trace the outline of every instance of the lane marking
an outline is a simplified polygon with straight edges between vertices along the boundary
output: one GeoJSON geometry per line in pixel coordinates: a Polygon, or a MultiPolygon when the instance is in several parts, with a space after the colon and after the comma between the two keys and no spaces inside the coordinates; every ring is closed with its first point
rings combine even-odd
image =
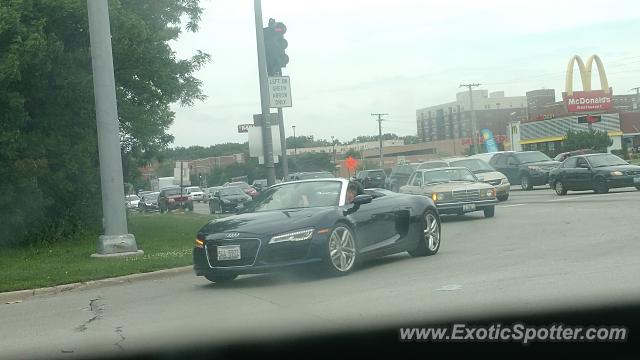
{"type": "Polygon", "coordinates": [[[565,197],[557,199],[547,200],[547,202],[552,202],[568,200],[574,200],[598,196],[605,197],[609,195],[620,194],[624,194],[627,192],[614,192],[616,193],[600,194],[580,195],[575,196],[565,197]]]}

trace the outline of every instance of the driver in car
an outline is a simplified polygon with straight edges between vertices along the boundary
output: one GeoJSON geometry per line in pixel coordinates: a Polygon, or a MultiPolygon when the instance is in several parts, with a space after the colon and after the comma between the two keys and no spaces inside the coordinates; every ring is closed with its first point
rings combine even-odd
{"type": "Polygon", "coordinates": [[[364,194],[364,190],[362,186],[359,182],[355,181],[352,181],[348,183],[346,199],[348,204],[352,203],[355,197],[358,195],[364,194]]]}

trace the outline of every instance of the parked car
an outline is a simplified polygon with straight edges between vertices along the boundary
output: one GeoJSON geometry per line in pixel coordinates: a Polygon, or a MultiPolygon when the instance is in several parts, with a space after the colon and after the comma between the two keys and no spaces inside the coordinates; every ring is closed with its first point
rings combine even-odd
{"type": "Polygon", "coordinates": [[[138,204],[138,212],[145,212],[160,211],[158,204],[158,197],[161,192],[151,192],[144,195],[141,199],[138,204]]]}
{"type": "Polygon", "coordinates": [[[238,187],[242,189],[245,193],[253,198],[255,198],[258,194],[258,192],[246,182],[238,181],[240,182],[229,182],[224,184],[223,186],[226,187],[238,187]]]}
{"type": "Polygon", "coordinates": [[[431,161],[426,161],[419,164],[416,170],[431,169],[439,168],[448,167],[448,165],[445,161],[439,160],[429,160],[431,161]]]}
{"type": "Polygon", "coordinates": [[[136,195],[128,195],[126,196],[125,197],[125,204],[127,209],[137,209],[140,198],[136,195]]]}
{"type": "Polygon", "coordinates": [[[217,283],[231,281],[241,274],[264,273],[317,264],[322,266],[323,270],[332,275],[345,275],[351,272],[361,260],[406,251],[413,257],[436,255],[441,244],[440,219],[432,200],[425,197],[394,193],[387,190],[370,190],[356,196],[351,203],[347,203],[346,194],[349,180],[333,178],[286,182],[270,187],[238,214],[208,222],[197,232],[193,254],[195,274],[217,283]]]}
{"type": "Polygon", "coordinates": [[[479,181],[473,173],[465,167],[450,167],[414,171],[407,185],[400,188],[401,193],[421,195],[431,198],[434,202],[440,214],[453,214],[462,215],[469,212],[480,211],[484,212],[485,217],[493,217],[495,213],[495,205],[497,201],[495,187],[479,181]]]}
{"type": "Polygon", "coordinates": [[[413,164],[407,164],[399,165],[393,168],[390,174],[386,179],[386,188],[392,191],[397,192],[399,191],[400,187],[406,185],[410,176],[417,168],[419,164],[415,163],[413,164]]]}
{"type": "Polygon", "coordinates": [[[523,152],[505,152],[494,155],[489,162],[491,166],[505,175],[511,184],[520,184],[523,190],[531,190],[534,186],[545,185],[548,183],[549,172],[560,165],[560,162],[553,160],[543,153],[539,151],[525,151],[523,152]]]}
{"type": "Polygon", "coordinates": [[[577,155],[590,154],[594,153],[598,153],[597,151],[589,149],[579,149],[581,150],[576,150],[568,152],[564,152],[559,154],[554,157],[554,160],[557,161],[561,162],[568,158],[569,157],[577,155]]]}
{"type": "Polygon", "coordinates": [[[179,187],[171,187],[162,189],[159,193],[158,200],[158,204],[161,213],[167,212],[178,209],[183,209],[193,211],[193,202],[191,197],[184,193],[184,190],[179,187]]]}
{"type": "Polygon", "coordinates": [[[248,201],[252,200],[252,197],[248,195],[239,187],[224,187],[214,192],[213,196],[209,202],[210,214],[223,213],[230,211],[234,211],[238,205],[246,203],[248,201]]]}
{"type": "Polygon", "coordinates": [[[218,190],[224,187],[222,186],[216,186],[214,187],[210,187],[205,189],[204,192],[204,201],[207,202],[212,198],[214,193],[218,190]]]}
{"type": "Polygon", "coordinates": [[[631,165],[616,155],[608,154],[588,154],[569,157],[558,168],[551,170],[549,177],[549,184],[555,190],[558,195],[565,195],[568,191],[593,190],[597,193],[607,193],[611,188],[630,187],[635,187],[640,191],[640,166],[631,165]]]}
{"type": "Polygon", "coordinates": [[[264,189],[268,187],[268,183],[267,179],[255,179],[251,185],[256,191],[260,192],[264,189]]]}
{"type": "Polygon", "coordinates": [[[187,187],[184,189],[187,195],[189,195],[192,199],[194,201],[200,202],[204,200],[204,193],[202,189],[198,186],[189,186],[191,187],[187,187]]]}
{"type": "Polygon", "coordinates": [[[502,173],[497,171],[487,163],[478,158],[466,157],[462,158],[451,158],[446,160],[450,167],[466,167],[480,180],[496,188],[496,196],[499,201],[505,201],[509,198],[510,188],[510,184],[508,178],[502,173]]]}
{"type": "Polygon", "coordinates": [[[386,174],[383,169],[373,169],[371,170],[365,170],[359,171],[356,175],[356,181],[362,184],[364,188],[385,188],[385,182],[386,174]]]}
{"type": "Polygon", "coordinates": [[[146,191],[140,190],[142,191],[139,191],[137,195],[138,195],[138,197],[142,199],[142,197],[143,197],[148,194],[153,193],[153,191],[146,191]]]}

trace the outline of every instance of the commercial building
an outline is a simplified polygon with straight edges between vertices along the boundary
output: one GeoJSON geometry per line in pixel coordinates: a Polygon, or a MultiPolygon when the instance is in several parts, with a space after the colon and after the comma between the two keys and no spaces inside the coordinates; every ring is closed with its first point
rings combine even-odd
{"type": "MultiPolygon", "coordinates": [[[[442,140],[455,140],[459,147],[468,147],[472,142],[471,103],[471,95],[473,100],[473,106],[475,110],[477,131],[484,129],[491,130],[499,143],[507,141],[506,131],[508,124],[526,115],[527,101],[527,96],[514,96],[508,97],[501,91],[489,93],[488,90],[473,90],[470,95],[469,91],[460,92],[456,94],[456,101],[427,107],[416,110],[417,136],[422,142],[430,142],[442,140]]],[[[483,138],[479,136],[479,143],[483,138]]]]}

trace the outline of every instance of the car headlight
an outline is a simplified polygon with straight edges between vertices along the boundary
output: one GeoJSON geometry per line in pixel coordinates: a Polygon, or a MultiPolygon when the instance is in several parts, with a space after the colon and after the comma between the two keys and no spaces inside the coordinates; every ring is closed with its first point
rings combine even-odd
{"type": "Polygon", "coordinates": [[[528,169],[531,171],[536,172],[540,172],[541,170],[542,169],[538,166],[528,166],[528,169]]]}
{"type": "Polygon", "coordinates": [[[448,194],[446,193],[432,193],[432,195],[431,197],[434,202],[437,202],[446,200],[448,198],[448,194]]]}
{"type": "Polygon", "coordinates": [[[480,190],[480,197],[483,198],[491,198],[495,197],[496,191],[495,193],[495,188],[491,188],[491,189],[480,190]]]}
{"type": "Polygon", "coordinates": [[[620,176],[625,175],[620,171],[613,171],[609,173],[611,174],[609,175],[614,176],[620,176]]]}
{"type": "Polygon", "coordinates": [[[291,242],[307,240],[311,238],[313,234],[314,229],[307,229],[305,230],[297,231],[283,234],[274,236],[270,239],[269,244],[279,243],[284,242],[291,242]]]}
{"type": "Polygon", "coordinates": [[[508,183],[508,179],[506,177],[502,178],[500,185],[501,184],[506,184],[508,183]]]}

